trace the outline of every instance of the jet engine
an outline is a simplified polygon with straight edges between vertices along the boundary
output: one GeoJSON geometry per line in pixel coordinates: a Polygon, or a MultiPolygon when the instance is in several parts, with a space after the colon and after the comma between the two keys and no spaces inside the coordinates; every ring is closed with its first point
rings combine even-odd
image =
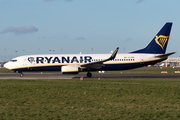
{"type": "Polygon", "coordinates": [[[81,71],[80,70],[79,66],[75,65],[69,65],[67,66],[62,66],[61,69],[62,74],[77,74],[81,71]]]}

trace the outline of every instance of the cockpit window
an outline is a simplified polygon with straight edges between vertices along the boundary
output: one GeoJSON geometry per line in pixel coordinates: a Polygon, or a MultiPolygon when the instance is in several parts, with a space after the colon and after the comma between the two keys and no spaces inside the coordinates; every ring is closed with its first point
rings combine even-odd
{"type": "Polygon", "coordinates": [[[11,62],[17,62],[17,60],[11,60],[11,62]]]}

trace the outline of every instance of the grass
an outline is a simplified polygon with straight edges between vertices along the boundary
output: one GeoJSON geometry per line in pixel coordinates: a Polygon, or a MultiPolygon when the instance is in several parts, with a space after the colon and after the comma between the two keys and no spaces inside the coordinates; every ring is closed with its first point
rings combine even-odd
{"type": "Polygon", "coordinates": [[[14,72],[5,68],[0,68],[0,73],[11,73],[14,72]]]}
{"type": "Polygon", "coordinates": [[[84,81],[76,80],[0,80],[0,119],[180,119],[180,79],[136,79],[106,80],[91,80],[85,79],[84,81]]]}

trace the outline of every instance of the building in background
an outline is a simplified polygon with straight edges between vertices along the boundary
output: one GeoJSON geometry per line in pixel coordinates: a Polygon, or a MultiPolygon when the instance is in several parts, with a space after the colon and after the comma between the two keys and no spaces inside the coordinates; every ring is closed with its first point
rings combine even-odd
{"type": "Polygon", "coordinates": [[[4,68],[4,64],[7,62],[0,62],[0,68],[4,68]]]}
{"type": "Polygon", "coordinates": [[[180,57],[178,58],[169,58],[166,60],[159,63],[158,64],[159,66],[164,67],[180,67],[180,57]]]}

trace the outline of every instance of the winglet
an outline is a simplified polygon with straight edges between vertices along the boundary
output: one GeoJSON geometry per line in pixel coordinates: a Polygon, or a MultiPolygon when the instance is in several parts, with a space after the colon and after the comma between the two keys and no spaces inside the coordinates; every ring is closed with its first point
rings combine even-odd
{"type": "Polygon", "coordinates": [[[115,51],[113,53],[109,59],[110,60],[115,59],[116,56],[119,49],[119,47],[117,47],[115,51]]]}

